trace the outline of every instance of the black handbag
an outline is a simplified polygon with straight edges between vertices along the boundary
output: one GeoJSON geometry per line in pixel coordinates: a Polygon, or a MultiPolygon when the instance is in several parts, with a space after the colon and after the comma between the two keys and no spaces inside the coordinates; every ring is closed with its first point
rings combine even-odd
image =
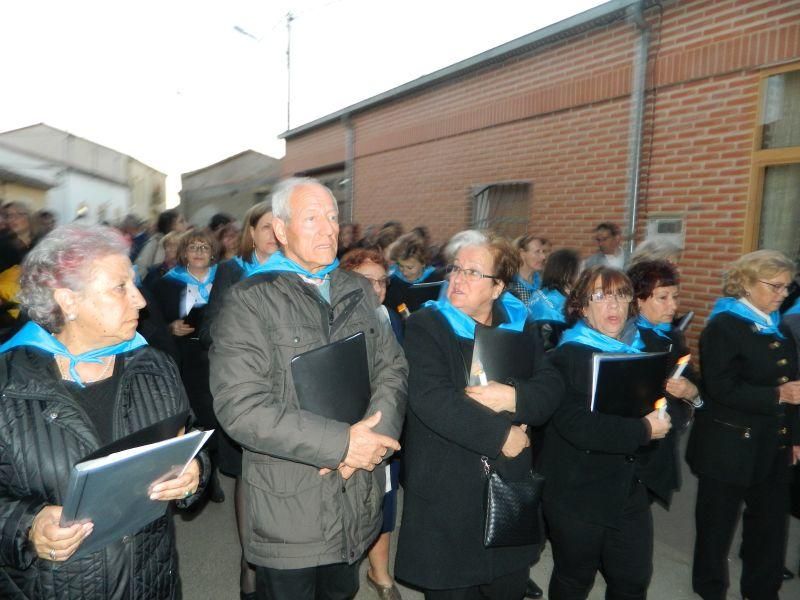
{"type": "Polygon", "coordinates": [[[485,513],[484,546],[488,548],[495,547],[531,545],[541,541],[539,510],[545,477],[533,471],[524,479],[516,481],[504,480],[496,471],[492,470],[488,462],[488,457],[481,458],[487,478],[485,500],[485,513]]]}

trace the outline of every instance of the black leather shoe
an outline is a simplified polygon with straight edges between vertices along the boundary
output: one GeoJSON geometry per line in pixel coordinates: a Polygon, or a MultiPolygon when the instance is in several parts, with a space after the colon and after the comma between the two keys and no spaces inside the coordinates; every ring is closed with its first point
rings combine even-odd
{"type": "Polygon", "coordinates": [[[225,501],[225,495],[220,483],[218,475],[215,470],[211,475],[208,487],[209,501],[216,503],[221,503],[225,501]]]}
{"type": "Polygon", "coordinates": [[[537,599],[541,599],[543,596],[543,591],[533,580],[529,578],[527,582],[526,587],[525,598],[537,599]]]}
{"type": "Polygon", "coordinates": [[[782,578],[784,581],[793,579],[794,575],[788,568],[784,567],[782,573],[782,578]]]}

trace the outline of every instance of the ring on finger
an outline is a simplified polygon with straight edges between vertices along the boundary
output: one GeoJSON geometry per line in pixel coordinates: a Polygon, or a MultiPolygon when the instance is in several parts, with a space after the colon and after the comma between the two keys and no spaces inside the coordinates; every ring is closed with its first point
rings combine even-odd
{"type": "Polygon", "coordinates": [[[185,491],[184,498],[188,498],[192,493],[190,490],[190,489],[187,488],[185,491]]]}
{"type": "Polygon", "coordinates": [[[55,549],[51,549],[49,553],[50,559],[54,561],[56,560],[56,551],[55,549]]]}

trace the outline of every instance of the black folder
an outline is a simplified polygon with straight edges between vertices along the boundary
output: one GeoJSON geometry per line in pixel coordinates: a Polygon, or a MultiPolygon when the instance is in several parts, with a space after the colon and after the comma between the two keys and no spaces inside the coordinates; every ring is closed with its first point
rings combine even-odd
{"type": "Polygon", "coordinates": [[[533,375],[533,358],[535,349],[532,337],[512,330],[488,327],[476,323],[472,365],[470,372],[469,385],[480,385],[478,371],[482,369],[487,379],[503,383],[512,378],[527,379],[533,375]]]}
{"type": "Polygon", "coordinates": [[[365,336],[362,331],[349,337],[293,357],[290,363],[295,388],[301,409],[309,411],[326,418],[353,424],[363,419],[370,401],[371,393],[365,336]]]}
{"type": "Polygon", "coordinates": [[[665,396],[664,388],[667,372],[669,356],[667,352],[630,354],[620,353],[594,353],[592,364],[592,378],[593,386],[589,410],[623,417],[640,418],[653,411],[656,400],[665,396]]]}
{"type": "Polygon", "coordinates": [[[681,332],[685,332],[688,328],[694,318],[695,314],[694,311],[690,311],[679,318],[673,319],[673,326],[677,327],[681,332]]]}
{"type": "Polygon", "coordinates": [[[198,331],[204,317],[207,305],[206,303],[201,305],[194,305],[187,315],[183,319],[184,323],[198,331]]]}
{"type": "Polygon", "coordinates": [[[444,281],[436,281],[434,282],[424,282],[410,285],[405,292],[405,303],[410,311],[413,312],[421,308],[426,301],[438,299],[444,281]]]}

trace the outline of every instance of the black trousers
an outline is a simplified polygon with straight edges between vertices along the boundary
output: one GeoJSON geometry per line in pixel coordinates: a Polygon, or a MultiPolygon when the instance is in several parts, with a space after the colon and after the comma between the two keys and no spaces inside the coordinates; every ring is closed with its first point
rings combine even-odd
{"type": "Polygon", "coordinates": [[[349,600],[355,596],[359,587],[359,562],[348,566],[345,562],[323,566],[288,570],[274,569],[260,566],[256,567],[256,592],[258,600],[349,600]]]}
{"type": "Polygon", "coordinates": [[[742,560],[741,595],[748,600],[776,600],[781,586],[788,530],[789,502],[788,455],[782,450],[777,456],[766,480],[749,487],[738,486],[703,477],[699,478],[695,513],[696,531],[692,577],[693,590],[705,600],[725,600],[729,585],[728,556],[742,503],[746,506],[743,519],[741,554],[742,560]]]}
{"type": "Polygon", "coordinates": [[[487,584],[463,588],[442,590],[424,590],[425,600],[523,600],[529,572],[529,568],[525,568],[500,577],[487,584]]]}
{"type": "Polygon", "coordinates": [[[597,571],[601,572],[607,584],[606,600],[645,600],[652,573],[653,539],[653,521],[646,487],[636,482],[628,498],[621,518],[614,527],[580,521],[580,516],[554,510],[545,511],[554,562],[553,572],[549,583],[548,598],[552,600],[585,600],[592,589],[597,571]]]}

